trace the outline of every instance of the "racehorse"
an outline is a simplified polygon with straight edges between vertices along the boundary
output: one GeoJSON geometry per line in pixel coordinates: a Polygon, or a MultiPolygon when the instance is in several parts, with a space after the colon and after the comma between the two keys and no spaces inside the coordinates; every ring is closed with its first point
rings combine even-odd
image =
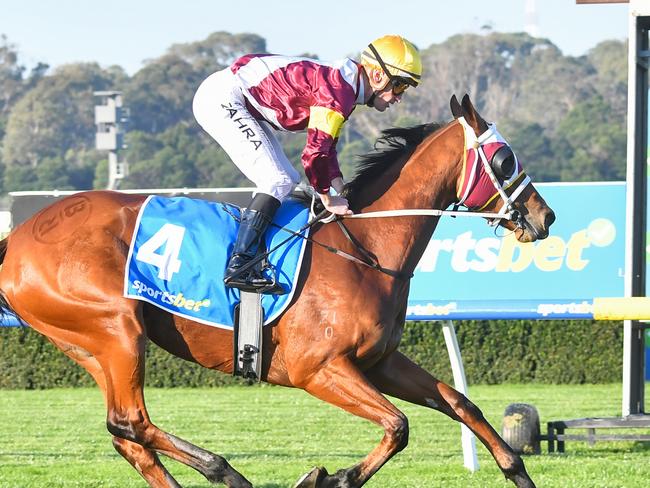
{"type": "MultiPolygon", "coordinates": [[[[234,487],[253,486],[223,458],[162,430],[151,422],[143,396],[146,343],[148,339],[178,357],[228,373],[233,369],[232,332],[174,316],[147,303],[123,297],[124,268],[137,217],[145,197],[105,191],[78,193],[42,210],[0,242],[2,311],[12,311],[90,373],[104,394],[107,411],[107,429],[113,437],[113,446],[152,487],[180,487],[158,458],[160,453],[195,469],[212,482],[234,487]]],[[[408,419],[384,395],[389,395],[441,412],[469,427],[491,453],[504,475],[520,488],[535,487],[521,460],[467,398],[419,367],[398,351],[406,314],[409,280],[436,227],[439,216],[408,215],[364,220],[344,219],[346,232],[336,223],[316,224],[310,238],[325,246],[309,244],[291,305],[271,326],[264,327],[263,381],[278,385],[301,388],[313,396],[381,426],[385,432],[379,444],[359,463],[330,474],[323,468],[315,468],[298,480],[296,487],[362,487],[389,459],[408,445],[408,419]],[[375,262],[366,266],[328,252],[335,247],[352,256],[372,256],[375,262]]],[[[454,120],[444,125],[430,124],[388,132],[389,148],[367,157],[364,165],[345,192],[355,213],[409,209],[445,209],[458,201],[469,165],[468,151],[487,153],[480,139],[490,128],[466,95],[460,104],[454,95],[450,101],[454,120]],[[467,126],[477,136],[473,146],[467,147],[467,126]]],[[[511,219],[497,217],[494,222],[512,231],[521,243],[545,238],[555,215],[532,185],[499,185],[497,196],[481,203],[480,212],[495,212],[505,196],[511,219]]]]}

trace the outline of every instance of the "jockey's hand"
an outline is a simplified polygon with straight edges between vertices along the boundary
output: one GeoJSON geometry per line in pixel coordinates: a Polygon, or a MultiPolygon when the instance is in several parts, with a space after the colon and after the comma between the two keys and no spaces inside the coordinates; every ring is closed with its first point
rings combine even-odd
{"type": "Polygon", "coordinates": [[[325,209],[334,214],[339,215],[352,215],[353,213],[349,208],[347,199],[343,197],[330,195],[328,193],[324,194],[318,193],[325,208],[325,209]]]}

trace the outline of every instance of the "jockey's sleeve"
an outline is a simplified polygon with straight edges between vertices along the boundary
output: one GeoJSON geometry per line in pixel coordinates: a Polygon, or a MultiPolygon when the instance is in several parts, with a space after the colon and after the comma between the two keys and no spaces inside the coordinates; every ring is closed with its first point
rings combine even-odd
{"type": "Polygon", "coordinates": [[[307,142],[302,155],[302,163],[307,177],[311,186],[319,193],[325,193],[329,190],[332,179],[342,176],[337,157],[336,145],[341,128],[347,117],[337,110],[321,106],[311,106],[310,111],[309,123],[307,129],[307,142]]]}

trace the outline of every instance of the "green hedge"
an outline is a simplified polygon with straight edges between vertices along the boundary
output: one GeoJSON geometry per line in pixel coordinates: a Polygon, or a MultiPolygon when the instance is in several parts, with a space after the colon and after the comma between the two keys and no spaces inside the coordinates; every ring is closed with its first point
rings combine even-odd
{"type": "MultiPolygon", "coordinates": [[[[469,384],[526,383],[608,383],[621,381],[622,371],[623,328],[621,322],[574,321],[468,321],[454,322],[467,378],[469,384]]],[[[430,323],[416,322],[407,325],[400,348],[407,356],[442,380],[448,382],[452,379],[448,356],[440,328],[430,323]]]]}
{"type": "MultiPolygon", "coordinates": [[[[569,321],[461,321],[455,325],[469,384],[517,383],[528,382],[551,383],[607,383],[621,381],[622,326],[619,322],[569,321]]],[[[33,389],[92,385],[93,381],[88,374],[56,349],[39,334],[28,328],[0,328],[0,388],[33,389]]],[[[148,344],[146,385],[164,387],[218,386],[242,382],[227,375],[206,369],[174,357],[152,344],[148,344]]],[[[444,382],[450,382],[452,378],[449,361],[440,326],[436,323],[414,322],[406,325],[400,350],[444,382]]]]}

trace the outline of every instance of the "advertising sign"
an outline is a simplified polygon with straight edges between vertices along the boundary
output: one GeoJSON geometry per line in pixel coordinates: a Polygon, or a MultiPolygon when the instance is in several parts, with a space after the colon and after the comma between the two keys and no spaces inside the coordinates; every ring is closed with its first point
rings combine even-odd
{"type": "Polygon", "coordinates": [[[534,243],[518,243],[513,233],[502,228],[492,229],[483,219],[442,217],[412,279],[407,318],[411,320],[433,319],[550,318],[593,318],[593,298],[604,297],[622,297],[624,291],[625,183],[603,183],[537,184],[536,188],[556,214],[556,221],[551,227],[549,237],[534,243]]]}

